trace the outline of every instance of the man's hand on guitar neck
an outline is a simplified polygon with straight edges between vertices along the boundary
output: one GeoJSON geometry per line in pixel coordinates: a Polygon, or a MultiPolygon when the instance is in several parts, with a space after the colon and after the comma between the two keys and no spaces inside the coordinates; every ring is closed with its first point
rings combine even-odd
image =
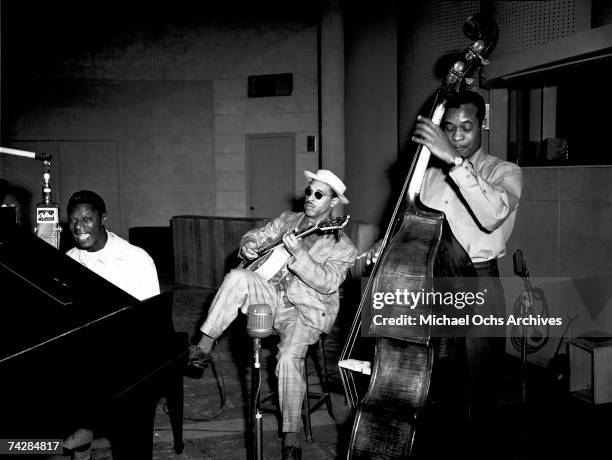
{"type": "Polygon", "coordinates": [[[248,241],[241,247],[240,251],[240,255],[241,254],[243,258],[250,260],[256,259],[258,256],[258,254],[255,249],[256,249],[257,245],[255,241],[248,241]]]}
{"type": "Polygon", "coordinates": [[[302,243],[302,239],[297,237],[294,233],[286,233],[282,239],[284,244],[288,252],[292,255],[297,258],[301,253],[306,251],[302,243]]]}

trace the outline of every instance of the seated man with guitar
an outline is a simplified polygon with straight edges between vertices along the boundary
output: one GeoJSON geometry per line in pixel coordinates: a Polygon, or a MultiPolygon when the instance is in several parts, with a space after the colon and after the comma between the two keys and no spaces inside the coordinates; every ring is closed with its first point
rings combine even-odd
{"type": "Polygon", "coordinates": [[[348,269],[355,261],[357,250],[347,236],[337,231],[333,234],[321,234],[312,228],[341,230],[347,220],[330,219],[333,208],[339,204],[349,204],[344,194],[347,186],[330,170],[318,170],[316,174],[305,170],[309,184],[305,191],[304,212],[297,213],[286,211],[263,227],[247,232],[240,241],[240,258],[255,260],[274,242],[282,243],[289,257],[279,270],[268,279],[249,267],[233,269],[225,278],[212,302],[206,320],[200,328],[203,334],[198,344],[192,347],[189,363],[197,365],[206,361],[215,341],[237,316],[239,309],[245,314],[250,304],[265,303],[271,306],[274,318],[274,328],[280,335],[277,358],[278,395],[283,422],[283,458],[301,458],[301,452],[299,435],[301,410],[305,389],[303,373],[305,356],[308,346],[317,342],[321,333],[327,333],[331,330],[339,308],[338,288],[344,280],[348,269]]]}

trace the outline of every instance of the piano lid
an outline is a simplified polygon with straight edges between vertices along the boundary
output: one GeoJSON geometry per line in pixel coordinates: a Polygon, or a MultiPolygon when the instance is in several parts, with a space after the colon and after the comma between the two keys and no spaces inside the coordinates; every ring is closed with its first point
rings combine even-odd
{"type": "Polygon", "coordinates": [[[17,225],[13,224],[0,227],[0,362],[10,357],[95,322],[101,321],[131,306],[139,305],[140,301],[130,295],[57,250],[52,246],[17,225]]]}
{"type": "Polygon", "coordinates": [[[89,270],[37,237],[15,225],[0,227],[0,380],[2,387],[0,394],[0,433],[7,438],[63,438],[81,426],[117,425],[116,411],[133,414],[133,406],[148,412],[141,400],[154,409],[163,381],[182,375],[181,360],[185,361],[188,352],[186,342],[179,347],[172,320],[172,292],[166,292],[141,302],[89,270]]]}

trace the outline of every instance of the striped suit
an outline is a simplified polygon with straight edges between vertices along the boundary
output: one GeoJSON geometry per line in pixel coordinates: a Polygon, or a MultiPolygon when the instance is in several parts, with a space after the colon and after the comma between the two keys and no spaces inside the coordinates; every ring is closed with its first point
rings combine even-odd
{"type": "MultiPolygon", "coordinates": [[[[250,271],[242,269],[234,269],[225,278],[211,304],[207,318],[201,328],[202,333],[214,338],[218,338],[237,316],[239,309],[245,314],[250,304],[267,303],[272,307],[274,318],[274,327],[280,336],[277,358],[276,374],[278,378],[279,400],[283,417],[283,432],[297,432],[300,428],[300,412],[305,390],[303,374],[304,359],[308,346],[316,342],[322,332],[326,333],[331,330],[339,308],[338,288],[345,278],[348,269],[355,261],[357,250],[345,234],[338,239],[333,235],[323,235],[308,238],[309,249],[297,258],[292,256],[281,273],[269,281],[250,271]]],[[[246,232],[240,243],[241,247],[248,241],[254,241],[260,248],[299,226],[305,213],[285,212],[262,227],[246,232]]]]}

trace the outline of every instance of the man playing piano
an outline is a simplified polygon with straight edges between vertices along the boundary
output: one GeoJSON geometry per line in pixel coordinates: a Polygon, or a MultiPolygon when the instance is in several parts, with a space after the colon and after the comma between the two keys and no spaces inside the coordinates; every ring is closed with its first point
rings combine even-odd
{"type": "MultiPolygon", "coordinates": [[[[140,300],[158,295],[160,291],[156,267],[151,257],[142,249],[129,243],[105,228],[107,213],[104,201],[97,193],[87,190],[82,190],[72,195],[67,205],[68,225],[76,246],[68,251],[67,255],[123,290],[140,300]]],[[[82,427],[65,440],[64,447],[74,450],[74,459],[91,459],[91,442],[93,438],[93,431],[82,427]]]]}
{"type": "Polygon", "coordinates": [[[299,240],[293,232],[296,228],[301,230],[330,216],[333,208],[340,203],[347,204],[344,183],[329,170],[320,170],[315,174],[305,171],[309,184],[305,191],[304,212],[285,212],[263,227],[247,232],[240,241],[240,257],[253,260],[259,256],[257,251],[271,242],[281,238],[291,256],[283,268],[268,281],[258,274],[244,269],[234,269],[225,278],[212,302],[206,320],[200,328],[203,334],[198,344],[192,347],[189,360],[193,365],[203,364],[207,359],[214,342],[237,316],[239,309],[245,314],[250,304],[266,303],[271,306],[274,317],[274,328],[280,335],[277,358],[276,374],[278,378],[279,403],[282,414],[283,448],[282,459],[301,458],[300,438],[299,434],[301,409],[306,387],[303,376],[305,356],[308,346],[317,342],[321,333],[329,332],[335,320],[339,305],[338,288],[345,278],[348,269],[355,260],[357,249],[345,235],[319,235],[313,233],[299,240]]]}
{"type": "Polygon", "coordinates": [[[67,206],[69,229],[77,246],[67,251],[67,255],[138,299],[142,300],[160,294],[158,278],[154,262],[150,256],[142,249],[129,243],[112,232],[108,231],[105,227],[107,216],[105,203],[99,195],[89,190],[82,190],[72,195],[67,206]]]}

